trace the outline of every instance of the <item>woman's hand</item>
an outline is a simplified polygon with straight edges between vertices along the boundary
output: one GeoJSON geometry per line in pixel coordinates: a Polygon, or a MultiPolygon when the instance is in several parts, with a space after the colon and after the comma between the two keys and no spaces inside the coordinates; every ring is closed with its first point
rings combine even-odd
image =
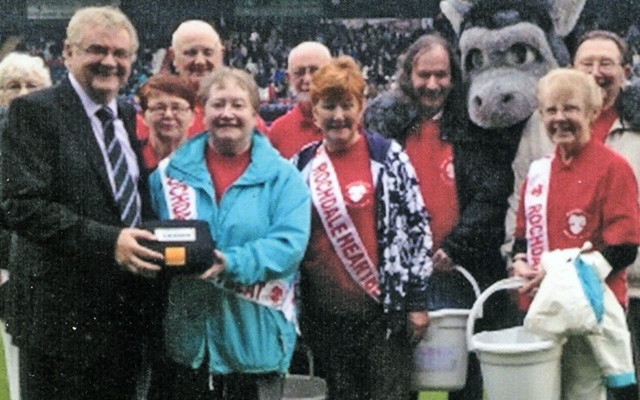
{"type": "Polygon", "coordinates": [[[540,284],[544,278],[546,274],[544,269],[540,268],[527,284],[521,287],[519,290],[520,293],[526,294],[532,297],[535,295],[538,290],[540,284]]]}
{"type": "Polygon", "coordinates": [[[426,335],[430,322],[430,317],[427,310],[423,311],[416,311],[408,313],[407,318],[407,331],[409,338],[412,343],[418,343],[426,335]]]}
{"type": "Polygon", "coordinates": [[[512,265],[513,275],[517,277],[521,277],[530,280],[536,276],[538,271],[534,268],[529,265],[525,260],[521,259],[514,259],[512,265]]]}
{"type": "Polygon", "coordinates": [[[215,256],[215,260],[213,265],[209,269],[199,276],[199,278],[204,280],[211,279],[216,277],[225,270],[226,266],[226,259],[224,254],[218,250],[214,250],[215,256]]]}
{"type": "Polygon", "coordinates": [[[432,258],[434,271],[439,272],[449,272],[454,268],[455,264],[448,255],[443,249],[438,249],[434,254],[432,258]]]}
{"type": "Polygon", "coordinates": [[[513,261],[512,265],[513,275],[517,277],[521,277],[530,281],[519,289],[520,294],[525,294],[531,296],[535,295],[539,286],[545,275],[544,269],[531,266],[527,263],[525,259],[516,257],[513,261]]]}

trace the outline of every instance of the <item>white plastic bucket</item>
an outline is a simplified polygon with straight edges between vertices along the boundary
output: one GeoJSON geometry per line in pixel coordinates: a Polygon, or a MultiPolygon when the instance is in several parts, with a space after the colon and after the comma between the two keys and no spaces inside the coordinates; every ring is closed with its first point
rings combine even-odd
{"type": "MultiPolygon", "coordinates": [[[[412,381],[413,389],[427,391],[451,391],[458,390],[464,387],[467,375],[468,354],[466,341],[465,330],[470,310],[466,309],[443,309],[429,313],[431,320],[426,336],[416,347],[414,351],[414,371],[412,381]]],[[[462,267],[455,267],[470,282],[477,296],[481,294],[477,283],[471,274],[462,267]]]]}
{"type": "Polygon", "coordinates": [[[523,326],[495,331],[486,331],[473,335],[474,326],[478,311],[490,295],[500,290],[518,288],[525,282],[519,278],[511,278],[496,282],[485,291],[476,301],[470,313],[466,329],[469,351],[475,351],[480,361],[485,393],[488,400],[559,400],[561,393],[561,374],[560,361],[562,350],[562,344],[552,339],[545,339],[525,330],[523,326]]]}

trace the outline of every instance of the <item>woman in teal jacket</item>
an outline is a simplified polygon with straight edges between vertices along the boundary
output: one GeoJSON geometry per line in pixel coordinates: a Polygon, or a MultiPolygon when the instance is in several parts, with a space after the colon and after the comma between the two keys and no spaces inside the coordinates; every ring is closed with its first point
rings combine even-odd
{"type": "Polygon", "coordinates": [[[212,235],[217,244],[218,261],[202,275],[174,277],[171,284],[165,322],[165,341],[168,357],[177,365],[172,365],[171,398],[229,399],[233,398],[280,399],[284,374],[288,369],[296,339],[296,314],[293,302],[293,284],[309,238],[310,220],[310,201],[307,187],[294,166],[282,159],[265,138],[254,129],[259,101],[257,88],[252,77],[239,70],[225,68],[218,70],[202,83],[199,96],[205,108],[205,122],[208,130],[187,142],[170,157],[161,162],[158,169],[150,178],[155,210],[162,219],[201,219],[209,222],[212,235]]]}

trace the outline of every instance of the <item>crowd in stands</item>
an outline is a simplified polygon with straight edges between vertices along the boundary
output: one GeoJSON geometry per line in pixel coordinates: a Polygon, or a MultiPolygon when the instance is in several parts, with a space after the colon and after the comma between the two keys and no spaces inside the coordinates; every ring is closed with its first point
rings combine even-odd
{"type": "MultiPolygon", "coordinates": [[[[392,83],[398,57],[416,38],[425,33],[425,26],[418,20],[404,21],[384,20],[336,21],[303,22],[257,21],[248,26],[244,23],[227,23],[220,31],[226,50],[224,64],[244,69],[253,74],[262,93],[263,106],[261,112],[267,121],[280,114],[289,107],[290,103],[285,75],[288,55],[292,47],[304,40],[318,41],[327,45],[334,55],[348,55],[359,61],[368,84],[368,97],[372,98],[392,83]]],[[[50,68],[53,83],[60,81],[65,73],[62,55],[63,30],[40,28],[20,36],[16,49],[42,57],[50,68]]],[[[141,35],[141,47],[124,95],[132,100],[137,90],[148,78],[162,67],[163,59],[171,37],[160,38],[160,34],[155,32],[141,35]]],[[[170,68],[165,60],[164,68],[170,68]]],[[[10,38],[2,38],[4,43],[10,38]]]]}
{"type": "MultiPolygon", "coordinates": [[[[367,97],[371,99],[389,87],[395,80],[394,74],[398,58],[406,48],[429,28],[428,23],[418,20],[401,21],[395,20],[322,20],[314,22],[259,20],[250,22],[227,23],[219,29],[226,49],[224,64],[246,70],[254,76],[261,91],[261,114],[268,123],[291,107],[285,73],[287,65],[287,55],[296,44],[306,40],[318,41],[325,44],[334,55],[348,55],[359,61],[368,84],[367,97]]],[[[172,68],[164,57],[171,38],[155,32],[141,35],[141,47],[128,84],[122,93],[132,102],[140,86],[152,75],[162,68],[172,68]]],[[[50,69],[53,82],[61,81],[66,71],[62,58],[62,44],[64,33],[61,29],[38,28],[17,38],[17,49],[43,58],[50,69]]],[[[640,42],[640,30],[633,24],[627,32],[627,38],[633,49],[637,49],[640,42]]],[[[640,63],[636,62],[634,70],[640,72],[640,63]]],[[[12,37],[1,38],[3,43],[10,41],[12,37]]],[[[640,61],[640,57],[635,57],[635,61],[640,61]]]]}

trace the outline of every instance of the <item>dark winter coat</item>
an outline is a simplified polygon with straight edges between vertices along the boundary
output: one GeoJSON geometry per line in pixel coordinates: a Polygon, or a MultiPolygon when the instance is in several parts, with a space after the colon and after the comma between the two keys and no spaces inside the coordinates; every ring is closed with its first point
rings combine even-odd
{"type": "MultiPolygon", "coordinates": [[[[450,95],[440,120],[441,139],[452,144],[459,208],[459,222],[447,236],[441,246],[453,261],[469,270],[484,288],[507,274],[500,252],[504,237],[504,222],[508,205],[507,201],[513,190],[514,180],[511,164],[516,151],[524,124],[501,130],[488,131],[473,125],[468,120],[464,105],[465,99],[464,94],[453,91],[450,95]]],[[[370,104],[365,113],[366,126],[398,141],[404,145],[407,136],[420,125],[420,109],[403,94],[397,92],[382,94],[370,104]]]]}

